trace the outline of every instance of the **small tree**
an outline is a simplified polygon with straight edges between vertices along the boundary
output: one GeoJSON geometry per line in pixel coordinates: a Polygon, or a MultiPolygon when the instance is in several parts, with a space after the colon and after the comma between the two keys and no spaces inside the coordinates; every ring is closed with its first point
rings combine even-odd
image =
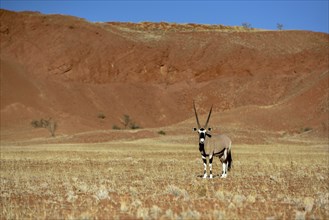
{"type": "Polygon", "coordinates": [[[43,119],[43,118],[39,120],[33,120],[31,123],[32,127],[37,128],[46,128],[50,133],[52,137],[55,137],[55,132],[57,128],[57,124],[56,121],[52,120],[52,118],[47,119],[43,119]]]}
{"type": "Polygon", "coordinates": [[[57,124],[56,121],[50,121],[47,127],[48,130],[52,136],[53,137],[55,137],[55,132],[57,128],[57,124]]]}
{"type": "Polygon", "coordinates": [[[127,129],[128,126],[131,122],[130,116],[125,114],[124,113],[122,120],[121,118],[121,123],[122,123],[125,129],[127,129]]]}
{"type": "Polygon", "coordinates": [[[124,127],[124,129],[130,128],[131,129],[138,129],[141,127],[131,119],[129,115],[124,114],[122,120],[121,118],[121,123],[124,127]]]}
{"type": "Polygon", "coordinates": [[[251,24],[247,22],[243,22],[242,25],[245,29],[252,29],[252,28],[251,24]]]}
{"type": "Polygon", "coordinates": [[[279,30],[283,30],[283,24],[279,23],[277,23],[277,29],[279,30]]]}

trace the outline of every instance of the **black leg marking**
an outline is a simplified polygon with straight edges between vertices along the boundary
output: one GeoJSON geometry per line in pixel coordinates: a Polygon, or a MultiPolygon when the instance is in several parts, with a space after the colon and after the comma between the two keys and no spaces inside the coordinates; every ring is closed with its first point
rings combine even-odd
{"type": "Polygon", "coordinates": [[[211,179],[212,177],[212,167],[213,155],[210,155],[209,160],[210,176],[211,179]]]}
{"type": "Polygon", "coordinates": [[[227,156],[228,166],[228,170],[229,172],[232,166],[233,161],[232,158],[231,151],[229,151],[227,156]]]}
{"type": "Polygon", "coordinates": [[[204,170],[204,175],[205,175],[207,171],[206,166],[207,162],[206,158],[203,158],[204,170]]]}

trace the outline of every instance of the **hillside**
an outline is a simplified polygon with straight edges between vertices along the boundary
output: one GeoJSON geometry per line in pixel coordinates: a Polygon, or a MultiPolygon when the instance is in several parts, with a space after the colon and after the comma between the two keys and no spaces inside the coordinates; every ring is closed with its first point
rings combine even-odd
{"type": "Polygon", "coordinates": [[[328,34],[303,31],[281,31],[247,30],[240,27],[233,27],[189,24],[151,23],[91,23],[79,18],[59,15],[46,15],[34,12],[25,12],[17,13],[0,9],[1,87],[1,140],[28,139],[46,136],[44,131],[32,128],[30,122],[35,119],[52,117],[58,124],[58,135],[70,135],[85,131],[112,130],[113,125],[121,126],[120,121],[123,114],[127,114],[139,125],[144,128],[157,128],[166,126],[190,128],[194,122],[192,99],[196,102],[200,114],[206,114],[213,103],[214,113],[211,123],[233,129],[251,130],[256,129],[266,132],[281,132],[294,135],[308,129],[313,137],[327,137],[328,127],[328,119],[329,41],[328,34]],[[104,115],[104,119],[99,118],[100,113],[104,115]]]}

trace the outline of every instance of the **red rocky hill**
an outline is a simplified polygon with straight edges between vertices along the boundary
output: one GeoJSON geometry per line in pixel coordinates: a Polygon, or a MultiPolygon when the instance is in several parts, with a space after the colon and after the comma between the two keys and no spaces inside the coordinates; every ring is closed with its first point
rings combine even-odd
{"type": "Polygon", "coordinates": [[[51,117],[57,121],[59,134],[72,134],[85,131],[102,130],[112,130],[113,125],[121,126],[120,119],[126,113],[139,125],[144,128],[158,127],[172,125],[189,119],[194,120],[192,100],[196,102],[200,114],[206,114],[210,106],[214,104],[213,122],[223,123],[223,126],[252,127],[267,131],[297,132],[311,129],[314,135],[325,137],[328,131],[328,119],[329,41],[328,34],[303,31],[268,31],[218,25],[177,24],[167,23],[93,23],[74,17],[58,15],[46,15],[34,12],[15,12],[0,10],[1,33],[1,140],[20,138],[30,138],[42,135],[31,127],[30,122],[34,119],[51,117]],[[106,116],[102,120],[99,115],[106,116]]]}

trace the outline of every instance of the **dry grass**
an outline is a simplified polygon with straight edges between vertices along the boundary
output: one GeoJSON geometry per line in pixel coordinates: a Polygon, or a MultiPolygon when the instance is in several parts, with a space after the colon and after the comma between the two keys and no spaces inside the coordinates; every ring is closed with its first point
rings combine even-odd
{"type": "Polygon", "coordinates": [[[204,32],[216,32],[220,33],[225,32],[257,32],[266,31],[266,30],[255,28],[246,28],[242,26],[231,26],[217,25],[195,24],[190,23],[188,24],[168,23],[164,22],[155,23],[151,22],[142,22],[138,23],[122,22],[110,22],[110,23],[102,24],[100,26],[109,31],[113,31],[113,29],[109,28],[109,24],[110,24],[110,27],[114,27],[118,30],[120,30],[120,34],[125,37],[132,40],[139,40],[147,42],[152,41],[157,41],[162,40],[165,36],[165,34],[177,32],[183,33],[185,32],[189,33],[204,32]]]}
{"type": "Polygon", "coordinates": [[[218,32],[251,32],[264,31],[263,29],[253,28],[248,28],[241,26],[232,26],[218,25],[196,24],[190,23],[184,24],[174,23],[160,22],[156,23],[152,22],[142,22],[138,23],[122,22],[111,22],[107,24],[110,24],[122,30],[129,31],[139,31],[144,32],[148,31],[157,32],[203,32],[207,31],[218,32]]]}
{"type": "MultiPolygon", "coordinates": [[[[235,145],[233,153],[234,166],[227,179],[202,179],[197,176],[202,174],[203,166],[197,147],[191,145],[169,144],[159,139],[101,144],[73,144],[20,146],[1,146],[1,200],[0,205],[1,219],[21,219],[25,218],[42,219],[130,219],[238,219],[329,219],[328,162],[328,146],[292,145],[235,145]]],[[[215,159],[214,170],[215,174],[219,173],[220,166],[219,161],[215,159]]]]}

